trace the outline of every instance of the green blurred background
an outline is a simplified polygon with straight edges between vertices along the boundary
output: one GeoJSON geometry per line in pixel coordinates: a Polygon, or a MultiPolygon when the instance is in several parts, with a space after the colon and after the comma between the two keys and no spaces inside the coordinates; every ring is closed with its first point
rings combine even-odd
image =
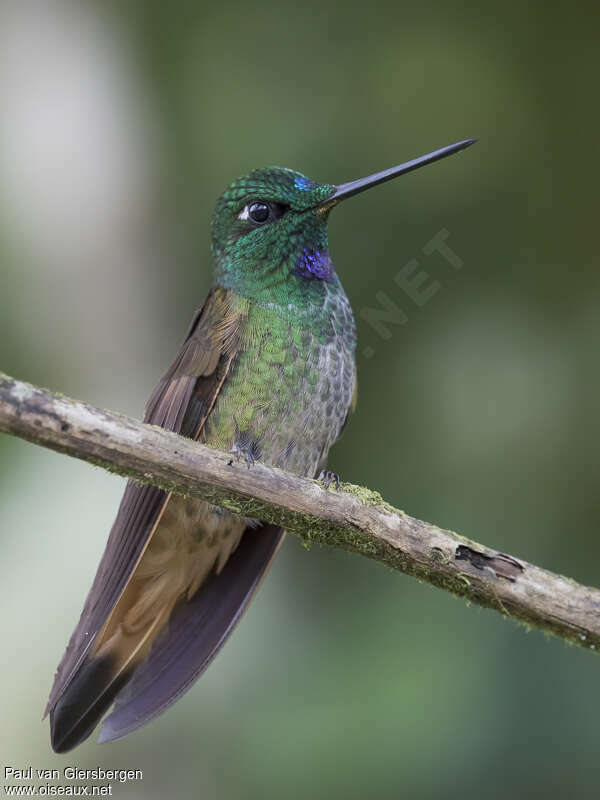
{"type": "MultiPolygon", "coordinates": [[[[345,479],[379,489],[387,500],[411,513],[590,584],[600,583],[598,521],[600,275],[597,237],[598,107],[598,4],[529,2],[313,2],[295,6],[264,2],[85,2],[21,0],[0,5],[0,368],[12,375],[138,417],[154,382],[169,362],[210,282],[208,225],[215,199],[230,179],[258,165],[285,164],[323,181],[344,182],[466,137],[479,137],[473,149],[347,202],[330,219],[332,255],[359,319],[359,405],[330,462],[345,479]],[[393,281],[411,257],[442,287],[419,309],[393,281]],[[409,317],[384,340],[359,316],[381,291],[409,317]],[[459,270],[422,249],[441,228],[465,265],[459,270]]],[[[246,618],[215,664],[184,700],[150,726],[123,741],[98,747],[93,738],[69,756],[53,756],[41,714],[56,666],[92,580],[124,481],[67,458],[4,436],[0,439],[1,677],[0,755],[5,765],[143,768],[143,784],[116,785],[113,795],[134,798],[413,798],[598,797],[599,661],[593,655],[524,629],[358,557],[317,549],[307,552],[290,536],[246,618]]]]}

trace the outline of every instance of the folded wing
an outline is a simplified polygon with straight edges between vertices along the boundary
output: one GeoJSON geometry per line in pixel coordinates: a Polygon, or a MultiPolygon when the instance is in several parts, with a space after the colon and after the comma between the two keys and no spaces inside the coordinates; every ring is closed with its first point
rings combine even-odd
{"type": "MultiPolygon", "coordinates": [[[[113,611],[122,597],[170,499],[170,494],[154,487],[137,485],[130,481],[127,486],[101,562],[80,619],[57,671],[46,711],[51,713],[53,744],[57,750],[70,749],[88,735],[100,716],[131,676],[124,674],[107,686],[104,675],[92,670],[86,658],[100,632],[106,629],[113,611]]],[[[225,290],[215,289],[209,295],[203,307],[195,316],[179,354],[158,385],[148,403],[145,421],[197,439],[234,364],[239,342],[239,331],[244,315],[235,305],[233,296],[225,290]]],[[[207,642],[221,639],[215,633],[218,624],[209,631],[207,642]]],[[[259,577],[267,567],[254,563],[259,577]]],[[[221,627],[231,628],[231,620],[225,622],[225,613],[221,627]]],[[[238,611],[230,605],[232,620],[238,611]]],[[[241,570],[247,575],[248,566],[241,570]]]]}

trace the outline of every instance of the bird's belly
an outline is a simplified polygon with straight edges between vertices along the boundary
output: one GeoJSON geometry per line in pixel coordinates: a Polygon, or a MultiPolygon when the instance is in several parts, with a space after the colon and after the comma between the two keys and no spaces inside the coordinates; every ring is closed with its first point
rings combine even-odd
{"type": "MultiPolygon", "coordinates": [[[[330,448],[339,435],[351,404],[355,381],[355,363],[352,343],[337,336],[323,343],[305,332],[302,349],[292,346],[276,347],[269,340],[260,355],[249,349],[242,351],[234,370],[221,392],[203,431],[202,439],[208,444],[223,450],[232,450],[250,464],[254,460],[312,477],[324,463],[330,448]]],[[[257,523],[221,510],[201,501],[171,496],[146,552],[135,573],[142,590],[126,621],[135,626],[152,618],[166,598],[191,597],[213,570],[220,571],[238,544],[245,529],[257,523]]]]}
{"type": "Polygon", "coordinates": [[[248,461],[256,460],[303,475],[314,476],[340,432],[352,401],[355,379],[354,353],[337,339],[315,348],[305,358],[286,356],[281,361],[262,366],[248,354],[243,355],[236,373],[223,392],[206,427],[204,441],[222,450],[231,450],[248,461]]]}
{"type": "Polygon", "coordinates": [[[135,572],[134,580],[139,587],[135,600],[124,618],[124,626],[128,634],[142,628],[157,616],[162,607],[181,597],[191,598],[213,570],[219,573],[239,543],[245,528],[255,525],[254,521],[231,514],[197,499],[171,495],[155,532],[142,559],[135,572]]]}

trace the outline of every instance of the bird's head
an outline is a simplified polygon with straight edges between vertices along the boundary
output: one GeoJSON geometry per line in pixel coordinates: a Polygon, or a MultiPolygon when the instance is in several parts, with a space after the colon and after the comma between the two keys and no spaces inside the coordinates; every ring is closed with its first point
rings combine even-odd
{"type": "Polygon", "coordinates": [[[306,294],[318,289],[319,284],[336,279],[334,269],[328,250],[327,225],[329,211],[342,200],[366,189],[449,155],[471,144],[475,140],[466,140],[368,177],[339,185],[319,183],[294,170],[278,167],[268,167],[255,170],[233,182],[218,200],[212,224],[212,245],[217,283],[247,297],[273,302],[280,294],[282,301],[299,291],[306,294]]]}
{"type": "Polygon", "coordinates": [[[290,281],[294,283],[304,280],[327,280],[333,277],[333,267],[327,251],[327,200],[336,192],[336,186],[316,183],[299,172],[279,167],[267,167],[254,170],[231,184],[218,201],[213,220],[213,248],[218,282],[241,293],[253,296],[255,292],[271,291],[290,281]]]}

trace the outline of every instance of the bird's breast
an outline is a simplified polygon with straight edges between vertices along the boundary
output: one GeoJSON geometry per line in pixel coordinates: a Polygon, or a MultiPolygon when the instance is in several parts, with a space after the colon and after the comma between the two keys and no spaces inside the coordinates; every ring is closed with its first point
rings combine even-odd
{"type": "Polygon", "coordinates": [[[257,460],[301,474],[313,476],[342,429],[352,400],[356,376],[354,353],[356,338],[353,315],[344,293],[331,298],[313,315],[282,314],[276,309],[257,309],[246,327],[240,351],[231,374],[222,390],[205,430],[205,440],[211,445],[234,452],[248,461],[257,460]]]}

